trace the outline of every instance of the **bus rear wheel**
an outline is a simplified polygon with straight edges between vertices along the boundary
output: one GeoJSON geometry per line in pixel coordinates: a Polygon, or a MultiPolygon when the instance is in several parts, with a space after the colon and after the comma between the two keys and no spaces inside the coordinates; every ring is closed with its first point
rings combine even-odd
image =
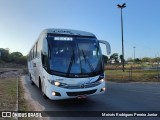
{"type": "Polygon", "coordinates": [[[34,84],[34,82],[33,82],[31,74],[30,74],[29,78],[30,76],[30,81],[33,86],[34,84]]]}

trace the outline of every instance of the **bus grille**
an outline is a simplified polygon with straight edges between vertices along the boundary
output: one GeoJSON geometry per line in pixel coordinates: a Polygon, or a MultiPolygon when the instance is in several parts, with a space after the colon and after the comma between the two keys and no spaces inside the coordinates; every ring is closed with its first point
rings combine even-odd
{"type": "Polygon", "coordinates": [[[94,94],[95,93],[97,89],[93,89],[95,90],[84,91],[78,92],[67,92],[68,97],[69,96],[73,96],[84,95],[94,94]]]}
{"type": "Polygon", "coordinates": [[[94,82],[96,83],[88,83],[83,85],[85,86],[81,87],[81,85],[70,85],[62,86],[63,88],[72,89],[80,89],[93,87],[97,86],[101,83],[98,82],[94,82]]]}

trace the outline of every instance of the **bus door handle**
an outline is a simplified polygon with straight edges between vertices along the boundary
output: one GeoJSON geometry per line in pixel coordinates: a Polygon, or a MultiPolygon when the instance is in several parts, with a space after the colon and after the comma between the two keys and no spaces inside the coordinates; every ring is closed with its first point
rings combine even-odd
{"type": "Polygon", "coordinates": [[[36,63],[33,63],[33,67],[36,67],[36,63]]]}

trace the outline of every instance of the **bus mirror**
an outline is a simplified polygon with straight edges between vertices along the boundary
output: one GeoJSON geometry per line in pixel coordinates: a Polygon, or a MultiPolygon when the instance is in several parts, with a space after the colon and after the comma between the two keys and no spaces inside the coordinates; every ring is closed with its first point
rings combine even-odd
{"type": "Polygon", "coordinates": [[[111,49],[110,44],[106,41],[102,40],[98,40],[100,44],[101,43],[104,44],[106,47],[107,54],[108,56],[111,52],[111,49]]]}

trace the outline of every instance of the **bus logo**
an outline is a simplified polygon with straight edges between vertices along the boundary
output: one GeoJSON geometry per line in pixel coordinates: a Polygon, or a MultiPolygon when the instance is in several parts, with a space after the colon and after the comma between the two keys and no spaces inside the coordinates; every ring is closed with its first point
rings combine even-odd
{"type": "Polygon", "coordinates": [[[80,77],[78,75],[74,75],[74,77],[80,77]]]}

